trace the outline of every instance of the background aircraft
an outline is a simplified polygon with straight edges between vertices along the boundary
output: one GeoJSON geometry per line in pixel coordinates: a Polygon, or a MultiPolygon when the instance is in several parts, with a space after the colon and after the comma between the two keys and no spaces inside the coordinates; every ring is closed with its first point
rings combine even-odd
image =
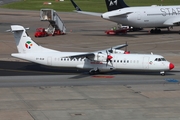
{"type": "Polygon", "coordinates": [[[174,68],[173,64],[165,60],[161,55],[145,54],[124,54],[125,51],[119,50],[118,49],[122,48],[127,46],[127,44],[119,45],[108,49],[92,52],[63,52],[55,50],[50,49],[40,46],[33,41],[28,35],[25,28],[23,26],[15,25],[11,25],[11,30],[14,34],[16,45],[19,53],[15,53],[11,54],[14,58],[15,57],[26,60],[44,65],[50,66],[63,67],[72,67],[84,69],[89,69],[89,73],[92,74],[103,72],[108,72],[113,70],[130,71],[153,71],[160,72],[161,75],[165,75],[165,71],[168,71],[174,68]]]}
{"type": "MultiPolygon", "coordinates": [[[[167,28],[180,25],[180,6],[156,6],[158,5],[147,6],[129,7],[129,6],[125,4],[123,0],[105,0],[106,2],[107,7],[109,11],[102,14],[100,13],[88,12],[82,11],[78,11],[76,12],[86,14],[100,16],[104,19],[121,24],[134,27],[141,28],[154,28],[156,29],[151,29],[150,33],[159,33],[162,31],[159,29],[163,28],[167,28]]],[[[73,2],[73,0],[70,1],[73,2]]]]}

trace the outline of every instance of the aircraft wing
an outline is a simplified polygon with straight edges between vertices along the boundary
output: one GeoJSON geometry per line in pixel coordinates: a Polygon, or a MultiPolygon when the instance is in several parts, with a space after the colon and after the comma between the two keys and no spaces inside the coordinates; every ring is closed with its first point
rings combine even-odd
{"type": "Polygon", "coordinates": [[[99,16],[99,17],[103,14],[101,13],[92,12],[82,11],[76,11],[75,9],[75,12],[83,14],[95,16],[99,16]]]}
{"type": "Polygon", "coordinates": [[[125,47],[129,45],[127,44],[121,44],[123,45],[119,45],[106,49],[97,51],[84,53],[75,55],[64,56],[64,57],[75,58],[87,58],[91,60],[94,60],[94,58],[96,54],[97,53],[102,52],[100,53],[104,53],[108,52],[106,51],[111,52],[112,49],[120,49],[125,47]]]}
{"type": "Polygon", "coordinates": [[[180,17],[175,17],[171,18],[165,21],[164,24],[165,25],[176,25],[177,23],[177,26],[180,22],[180,17]]]}
{"type": "Polygon", "coordinates": [[[121,49],[128,46],[128,44],[120,44],[122,45],[118,45],[107,49],[96,51],[94,52],[104,52],[109,51],[110,53],[112,49],[121,49]]]}
{"type": "Polygon", "coordinates": [[[116,17],[125,16],[134,12],[126,12],[124,13],[119,13],[110,15],[109,17],[116,17]]]}
{"type": "Polygon", "coordinates": [[[71,1],[71,2],[76,10],[74,10],[75,12],[88,15],[97,16],[101,16],[103,14],[101,13],[92,12],[82,11],[78,5],[72,0],[71,1]]]}
{"type": "Polygon", "coordinates": [[[78,59],[79,58],[87,58],[91,60],[94,60],[95,54],[96,53],[85,53],[83,54],[79,54],[75,55],[65,56],[63,57],[68,57],[73,59],[74,58],[78,59]]]}

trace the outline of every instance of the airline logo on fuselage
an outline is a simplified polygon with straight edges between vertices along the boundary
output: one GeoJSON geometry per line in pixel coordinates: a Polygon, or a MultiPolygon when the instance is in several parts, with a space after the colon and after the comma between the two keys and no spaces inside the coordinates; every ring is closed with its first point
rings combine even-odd
{"type": "Polygon", "coordinates": [[[170,15],[179,15],[180,13],[180,7],[176,8],[160,8],[160,12],[161,11],[163,16],[170,15]]]}
{"type": "Polygon", "coordinates": [[[108,0],[109,2],[109,6],[113,6],[116,5],[117,7],[117,1],[119,0],[108,0]]]}

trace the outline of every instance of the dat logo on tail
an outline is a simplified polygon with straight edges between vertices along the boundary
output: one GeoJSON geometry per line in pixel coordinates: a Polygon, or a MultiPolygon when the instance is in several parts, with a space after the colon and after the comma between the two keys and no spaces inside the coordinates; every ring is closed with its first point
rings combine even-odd
{"type": "Polygon", "coordinates": [[[117,0],[109,0],[109,6],[113,6],[116,5],[117,7],[117,0]]]}

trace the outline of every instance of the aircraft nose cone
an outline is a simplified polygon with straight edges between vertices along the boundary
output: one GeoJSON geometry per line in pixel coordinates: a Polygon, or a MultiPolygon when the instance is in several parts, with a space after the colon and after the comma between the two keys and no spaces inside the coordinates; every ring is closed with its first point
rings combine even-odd
{"type": "Polygon", "coordinates": [[[169,65],[169,69],[172,70],[174,68],[174,64],[170,63],[169,65]]]}

